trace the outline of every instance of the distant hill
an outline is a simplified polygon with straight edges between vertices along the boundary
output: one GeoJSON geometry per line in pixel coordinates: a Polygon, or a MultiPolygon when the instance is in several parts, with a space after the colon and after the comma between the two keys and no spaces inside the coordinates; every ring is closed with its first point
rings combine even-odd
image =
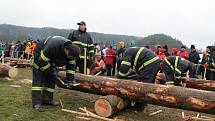
{"type": "Polygon", "coordinates": [[[149,45],[147,46],[151,46],[150,47],[155,45],[159,45],[163,46],[166,45],[170,48],[177,47],[175,48],[180,48],[183,44],[181,41],[175,38],[173,38],[170,36],[163,34],[153,34],[155,35],[150,35],[146,37],[145,37],[139,41],[137,41],[137,45],[144,46],[149,45]]]}
{"type": "MultiPolygon", "coordinates": [[[[42,28],[38,28],[28,27],[18,26],[6,24],[0,24],[0,40],[10,41],[16,41],[21,40],[21,41],[31,38],[35,40],[38,39],[43,39],[49,36],[55,36],[53,35],[63,36],[67,38],[69,34],[70,33],[75,30],[71,29],[69,30],[67,29],[61,29],[46,27],[42,28]]],[[[96,42],[104,42],[104,45],[107,41],[107,43],[111,43],[114,41],[124,40],[127,41],[132,40],[136,41],[141,39],[143,38],[133,36],[121,35],[106,34],[93,32],[89,32],[91,35],[95,43],[96,42]]]]}
{"type": "MultiPolygon", "coordinates": [[[[26,27],[13,25],[7,24],[0,24],[0,41],[2,41],[15,42],[19,40],[22,41],[26,40],[29,38],[36,40],[37,39],[43,39],[49,36],[55,36],[53,35],[63,36],[67,38],[69,34],[70,33],[75,30],[71,29],[69,30],[67,29],[61,29],[46,27],[42,28],[26,27]]],[[[135,46],[143,46],[147,45],[152,46],[158,44],[164,45],[166,44],[170,47],[177,47],[179,48],[182,44],[182,42],[178,40],[164,34],[159,34],[151,35],[147,37],[143,38],[143,37],[130,36],[126,35],[122,35],[108,34],[93,32],[89,32],[91,35],[94,41],[95,42],[103,44],[101,45],[108,44],[117,45],[117,43],[121,40],[123,40],[128,44],[132,43],[134,47],[135,46]]]]}

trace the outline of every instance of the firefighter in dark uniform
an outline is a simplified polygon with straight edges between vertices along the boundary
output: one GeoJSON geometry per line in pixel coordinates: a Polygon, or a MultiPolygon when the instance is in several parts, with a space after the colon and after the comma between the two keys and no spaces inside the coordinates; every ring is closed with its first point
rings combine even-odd
{"type": "Polygon", "coordinates": [[[208,63],[206,73],[206,79],[209,80],[215,80],[215,46],[209,46],[208,49],[208,63]]]}
{"type": "Polygon", "coordinates": [[[54,101],[53,100],[53,94],[55,86],[55,83],[59,83],[59,82],[67,86],[76,86],[79,84],[72,80],[74,80],[75,67],[76,58],[78,58],[80,53],[80,49],[77,45],[73,45],[70,40],[67,39],[59,36],[53,36],[39,42],[34,54],[34,59],[32,64],[33,66],[33,72],[32,93],[32,100],[33,108],[40,112],[44,111],[42,104],[43,105],[58,105],[58,103],[54,101]],[[63,66],[66,65],[66,68],[67,80],[64,82],[58,78],[57,79],[56,67],[61,66],[63,66]]]}
{"type": "Polygon", "coordinates": [[[192,75],[192,71],[195,71],[196,69],[196,65],[193,63],[183,58],[181,58],[178,56],[168,56],[170,57],[166,57],[161,64],[161,68],[162,68],[164,73],[166,77],[166,85],[184,86],[186,86],[187,74],[188,70],[192,75]]]}
{"type": "Polygon", "coordinates": [[[127,78],[129,75],[129,69],[131,69],[135,71],[138,77],[138,80],[141,82],[154,83],[155,81],[156,75],[158,71],[160,66],[159,63],[159,57],[158,57],[152,52],[146,48],[127,48],[123,56],[120,68],[119,67],[118,77],[121,78],[127,78]]]}
{"type": "Polygon", "coordinates": [[[78,45],[80,48],[81,49],[80,60],[77,61],[77,67],[79,67],[79,71],[80,73],[84,73],[84,48],[86,48],[87,63],[87,67],[90,68],[91,65],[94,61],[93,62],[94,58],[93,60],[94,54],[94,46],[91,36],[86,32],[87,28],[86,27],[86,23],[84,21],[80,21],[82,22],[76,23],[79,25],[79,29],[75,31],[69,35],[68,39],[72,41],[72,43],[78,45]]]}
{"type": "MultiPolygon", "coordinates": [[[[160,67],[159,58],[152,52],[146,48],[127,48],[122,58],[122,61],[119,70],[118,74],[118,78],[129,78],[130,72],[129,70],[134,70],[135,74],[136,73],[138,80],[138,81],[143,82],[150,83],[154,83],[155,81],[155,79],[160,67]]],[[[142,111],[144,108],[146,104],[144,104],[141,102],[135,102],[135,104],[134,108],[139,111],[142,111]]]]}

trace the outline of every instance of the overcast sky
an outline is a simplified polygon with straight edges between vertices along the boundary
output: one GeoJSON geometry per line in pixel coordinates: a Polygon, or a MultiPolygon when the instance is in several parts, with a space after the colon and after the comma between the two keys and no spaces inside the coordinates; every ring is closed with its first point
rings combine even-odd
{"type": "Polygon", "coordinates": [[[77,27],[76,23],[81,20],[83,20],[87,23],[88,31],[117,34],[124,34],[144,37],[151,34],[159,33],[163,33],[179,39],[188,46],[194,44],[198,47],[203,48],[215,42],[215,0],[0,0],[0,23],[14,24],[19,25],[33,27],[53,27],[71,29],[76,29],[77,27]]]}

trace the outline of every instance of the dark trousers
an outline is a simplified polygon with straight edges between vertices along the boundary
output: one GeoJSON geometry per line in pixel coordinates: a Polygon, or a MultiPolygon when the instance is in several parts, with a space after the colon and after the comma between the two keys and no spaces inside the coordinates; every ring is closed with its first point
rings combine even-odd
{"type": "Polygon", "coordinates": [[[111,76],[112,74],[111,75],[112,71],[112,65],[106,64],[106,68],[107,76],[111,76]]]}
{"type": "Polygon", "coordinates": [[[116,62],[114,62],[112,69],[112,76],[115,76],[116,70],[116,62]]]}
{"type": "Polygon", "coordinates": [[[51,102],[53,99],[53,94],[55,86],[55,81],[51,79],[53,78],[49,76],[44,72],[37,69],[33,68],[33,74],[32,91],[32,102],[33,106],[37,104],[42,104],[51,102]]]}
{"type": "Polygon", "coordinates": [[[115,56],[113,65],[112,70],[112,76],[115,76],[116,70],[116,65],[117,61],[116,63],[116,58],[115,56]]]}
{"type": "Polygon", "coordinates": [[[215,80],[215,71],[214,71],[207,69],[206,72],[206,80],[215,80]]]}
{"type": "Polygon", "coordinates": [[[85,74],[84,73],[84,60],[79,60],[76,62],[76,66],[79,67],[79,73],[85,74]]]}
{"type": "MultiPolygon", "coordinates": [[[[76,62],[76,66],[79,67],[79,73],[85,74],[84,73],[84,60],[82,59],[78,59],[76,62]]],[[[87,68],[91,69],[92,67],[91,68],[92,64],[88,61],[90,60],[85,61],[87,62],[87,68]]]]}
{"type": "Polygon", "coordinates": [[[156,76],[160,68],[160,63],[161,62],[157,61],[153,63],[149,65],[148,65],[144,68],[138,72],[138,81],[143,82],[150,83],[154,83],[155,81],[156,76]]]}
{"type": "Polygon", "coordinates": [[[117,74],[119,71],[122,60],[121,58],[118,58],[117,63],[117,74]]]}
{"type": "Polygon", "coordinates": [[[190,71],[189,74],[190,78],[198,78],[197,75],[199,74],[200,66],[197,65],[195,71],[194,69],[191,73],[190,71]]]}
{"type": "MultiPolygon", "coordinates": [[[[160,68],[160,63],[161,62],[157,61],[153,63],[149,65],[148,65],[144,68],[138,72],[138,81],[143,82],[150,83],[154,83],[155,81],[156,76],[160,68]]],[[[144,109],[144,107],[148,104],[138,101],[137,100],[134,107],[138,109],[139,110],[144,109]]]]}

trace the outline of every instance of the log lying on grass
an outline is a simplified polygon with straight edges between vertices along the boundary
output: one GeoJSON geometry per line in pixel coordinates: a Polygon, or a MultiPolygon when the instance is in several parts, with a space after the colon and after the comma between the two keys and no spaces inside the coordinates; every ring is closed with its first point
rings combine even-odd
{"type": "Polygon", "coordinates": [[[0,77],[6,77],[15,78],[16,77],[18,73],[17,69],[6,64],[1,64],[0,67],[0,77]]]}
{"type": "MultiPolygon", "coordinates": [[[[159,85],[155,84],[144,83],[133,81],[117,79],[110,78],[106,77],[89,75],[80,74],[76,73],[78,74],[75,74],[75,80],[77,80],[80,84],[79,86],[73,87],[69,89],[74,90],[85,92],[92,93],[100,95],[116,95],[123,98],[124,99],[129,99],[139,101],[144,101],[148,103],[167,107],[184,109],[193,111],[197,111],[211,114],[215,114],[215,92],[199,90],[187,88],[172,86],[159,85]]],[[[63,79],[67,78],[65,72],[59,72],[58,75],[63,79]]]]}
{"type": "MultiPolygon", "coordinates": [[[[186,87],[191,88],[204,90],[211,91],[215,91],[215,80],[205,80],[193,78],[188,78],[188,80],[186,82],[186,87]]],[[[165,81],[166,79],[165,75],[163,73],[159,73],[156,78],[157,80],[161,81],[165,81]]]]}
{"type": "Polygon", "coordinates": [[[16,66],[20,68],[27,67],[31,67],[32,65],[31,60],[22,59],[16,58],[4,57],[6,58],[4,58],[6,62],[10,62],[10,66],[16,66]]]}
{"type": "Polygon", "coordinates": [[[192,78],[189,78],[186,83],[186,86],[190,88],[200,89],[203,90],[214,91],[215,93],[215,80],[204,80],[192,78]]]}
{"type": "Polygon", "coordinates": [[[106,95],[108,96],[103,96],[98,99],[95,103],[94,108],[96,112],[96,114],[98,114],[100,116],[105,117],[109,117],[126,108],[130,103],[130,101],[124,100],[121,98],[117,96],[113,95],[106,95]]]}
{"type": "Polygon", "coordinates": [[[22,62],[10,61],[10,66],[17,66],[15,67],[19,68],[32,67],[32,64],[31,63],[27,63],[23,62],[25,63],[22,62]]]}
{"type": "Polygon", "coordinates": [[[4,60],[8,62],[9,61],[19,62],[26,63],[31,63],[31,60],[22,59],[16,58],[5,57],[4,60]]]}

